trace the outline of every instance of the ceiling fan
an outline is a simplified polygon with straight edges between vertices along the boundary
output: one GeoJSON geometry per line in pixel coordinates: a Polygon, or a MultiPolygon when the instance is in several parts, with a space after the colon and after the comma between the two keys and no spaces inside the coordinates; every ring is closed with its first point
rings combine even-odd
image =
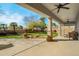
{"type": "Polygon", "coordinates": [[[71,8],[67,7],[64,7],[70,3],[66,3],[62,4],[60,3],[57,5],[53,5],[57,7],[51,11],[53,11],[57,9],[59,9],[57,11],[57,15],[62,7],[62,9],[67,9],[67,10],[71,8]]]}

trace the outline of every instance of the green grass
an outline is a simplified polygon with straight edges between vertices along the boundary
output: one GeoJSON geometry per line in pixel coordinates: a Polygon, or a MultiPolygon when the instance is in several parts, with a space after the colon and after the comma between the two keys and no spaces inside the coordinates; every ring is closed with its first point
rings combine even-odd
{"type": "MultiPolygon", "coordinates": [[[[27,33],[30,35],[34,36],[38,35],[44,37],[42,36],[47,36],[47,32],[34,32],[32,33],[27,33]]],[[[52,35],[54,37],[58,36],[58,33],[57,32],[53,32],[52,35]]]]}
{"type": "Polygon", "coordinates": [[[0,38],[14,38],[19,39],[23,37],[19,35],[8,35],[6,36],[0,36],[0,38]]]}
{"type": "Polygon", "coordinates": [[[52,35],[54,37],[58,36],[58,33],[57,32],[53,32],[52,35]]]}
{"type": "MultiPolygon", "coordinates": [[[[34,37],[39,36],[38,38],[41,37],[46,37],[47,36],[47,32],[31,32],[33,33],[28,33],[28,35],[30,35],[34,37]]],[[[8,39],[12,38],[19,39],[23,38],[22,35],[7,35],[5,36],[0,36],[0,38],[8,38],[8,39]]],[[[53,37],[55,37],[59,34],[56,32],[54,32],[52,33],[53,37]]]]}

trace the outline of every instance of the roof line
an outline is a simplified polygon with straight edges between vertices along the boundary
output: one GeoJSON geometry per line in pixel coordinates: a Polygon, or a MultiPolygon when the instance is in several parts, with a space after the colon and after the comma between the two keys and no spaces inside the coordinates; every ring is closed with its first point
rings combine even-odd
{"type": "Polygon", "coordinates": [[[37,10],[44,14],[48,15],[48,16],[53,18],[57,21],[63,24],[65,23],[58,17],[47,8],[43,5],[40,3],[16,3],[19,5],[23,7],[27,8],[27,6],[32,7],[30,8],[36,9],[35,12],[37,10]]]}
{"type": "Polygon", "coordinates": [[[53,13],[47,8],[43,5],[40,3],[27,3],[28,5],[46,14],[47,14],[47,15],[52,17],[56,20],[62,23],[64,23],[62,20],[53,13]]]}

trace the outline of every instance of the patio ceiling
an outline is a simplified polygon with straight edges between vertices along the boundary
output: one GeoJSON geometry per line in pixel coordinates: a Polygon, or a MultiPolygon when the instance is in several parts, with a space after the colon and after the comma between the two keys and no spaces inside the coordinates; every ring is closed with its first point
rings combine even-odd
{"type": "Polygon", "coordinates": [[[75,4],[71,3],[65,6],[71,8],[69,10],[61,9],[60,10],[60,11],[57,15],[57,10],[52,11],[52,9],[57,8],[53,5],[57,5],[59,3],[20,3],[19,5],[23,6],[23,7],[27,8],[26,4],[27,5],[28,5],[36,10],[37,10],[47,15],[52,17],[56,20],[60,22],[65,23],[67,22],[67,19],[69,19],[70,23],[75,23],[75,22],[77,19],[79,11],[79,7],[78,9],[79,5],[78,3],[75,4]]]}
{"type": "Polygon", "coordinates": [[[50,17],[50,16],[56,20],[61,23],[63,23],[63,21],[58,17],[54,14],[47,8],[41,4],[39,3],[19,3],[17,4],[23,7],[33,11],[37,13],[42,15],[43,16],[50,17]]]}
{"type": "Polygon", "coordinates": [[[67,21],[68,18],[71,23],[75,23],[76,20],[79,12],[79,4],[77,2],[76,4],[72,3],[69,4],[64,7],[69,7],[71,9],[68,10],[64,9],[60,9],[60,11],[57,15],[57,10],[51,11],[55,8],[57,7],[53,5],[58,5],[58,3],[44,3],[41,5],[43,5],[47,8],[53,13],[60,18],[62,18],[60,19],[64,22],[68,22],[67,21]]]}

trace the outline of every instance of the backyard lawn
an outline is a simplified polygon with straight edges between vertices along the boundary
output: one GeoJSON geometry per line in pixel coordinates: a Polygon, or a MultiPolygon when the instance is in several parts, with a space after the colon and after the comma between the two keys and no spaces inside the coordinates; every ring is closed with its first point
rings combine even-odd
{"type": "MultiPolygon", "coordinates": [[[[28,35],[30,35],[34,37],[36,36],[41,37],[46,37],[47,36],[47,32],[31,32],[33,33],[28,33],[28,35]]],[[[52,35],[54,37],[58,36],[58,33],[57,32],[53,32],[52,35]]]]}
{"type": "Polygon", "coordinates": [[[5,36],[0,36],[0,40],[2,38],[14,38],[19,39],[23,37],[20,35],[7,35],[5,36]]]}
{"type": "MultiPolygon", "coordinates": [[[[45,32],[33,32],[31,33],[27,33],[28,37],[29,35],[32,36],[34,38],[41,38],[39,37],[43,38],[46,38],[47,37],[47,33],[45,32]]],[[[10,38],[8,39],[12,38],[19,39],[23,38],[22,34],[20,35],[12,35],[0,36],[0,40],[2,38],[10,38]]],[[[59,34],[55,32],[54,32],[52,33],[54,38],[55,37],[59,34]]]]}

